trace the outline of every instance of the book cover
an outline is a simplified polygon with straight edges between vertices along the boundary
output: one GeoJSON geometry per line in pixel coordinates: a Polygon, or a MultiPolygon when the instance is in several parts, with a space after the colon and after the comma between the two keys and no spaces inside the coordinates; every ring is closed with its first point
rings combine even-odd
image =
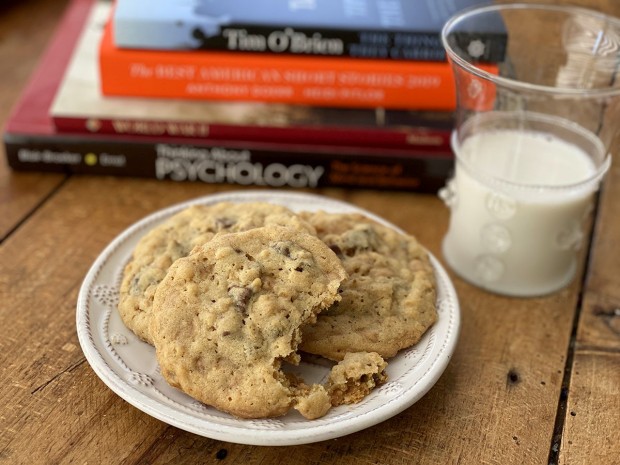
{"type": "Polygon", "coordinates": [[[13,169],[62,172],[73,174],[132,176],[174,181],[188,181],[245,185],[264,185],[274,187],[310,187],[333,186],[401,189],[433,192],[443,185],[452,168],[453,162],[452,153],[437,151],[429,152],[371,147],[289,144],[225,141],[215,144],[207,142],[189,144],[187,139],[138,136],[68,134],[60,133],[54,127],[49,110],[65,69],[56,63],[68,63],[72,48],[94,3],[92,0],[73,0],[39,66],[18,102],[6,126],[3,139],[8,163],[13,169]]]}
{"type": "Polygon", "coordinates": [[[225,139],[291,142],[314,144],[330,144],[433,148],[447,149],[453,124],[452,112],[423,112],[376,109],[350,109],[254,102],[221,102],[139,98],[103,97],[100,91],[97,52],[103,29],[111,9],[109,2],[98,1],[85,25],[51,108],[51,114],[58,132],[105,134],[111,133],[196,138],[215,140],[225,139]]]}
{"type": "MultiPolygon", "coordinates": [[[[115,23],[114,42],[117,47],[168,50],[197,49],[322,56],[441,61],[446,58],[440,39],[440,31],[446,20],[459,10],[478,4],[479,0],[229,0],[198,0],[179,2],[164,0],[118,0],[114,18],[115,23]]],[[[499,17],[497,22],[491,23],[476,37],[470,38],[486,45],[480,55],[481,61],[498,61],[504,55],[505,41],[503,24],[499,17]]]]}
{"type": "MultiPolygon", "coordinates": [[[[387,109],[453,111],[456,99],[453,73],[448,62],[391,61],[364,59],[287,56],[209,51],[200,52],[121,49],[114,46],[112,39],[113,22],[108,22],[100,47],[100,68],[102,92],[108,96],[179,98],[203,100],[253,101],[350,108],[383,108],[387,109]]],[[[491,72],[496,72],[497,66],[490,64],[483,67],[491,72]]]]}

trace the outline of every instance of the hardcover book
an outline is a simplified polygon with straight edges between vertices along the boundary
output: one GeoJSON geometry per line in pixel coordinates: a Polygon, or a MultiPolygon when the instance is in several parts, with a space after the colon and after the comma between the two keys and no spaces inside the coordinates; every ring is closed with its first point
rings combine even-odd
{"type": "Polygon", "coordinates": [[[205,140],[219,140],[230,139],[252,141],[292,142],[312,144],[359,145],[449,150],[449,138],[453,125],[452,112],[423,112],[376,109],[350,109],[254,102],[222,102],[110,97],[102,97],[100,90],[97,50],[111,7],[108,2],[98,2],[85,26],[51,107],[51,114],[57,131],[96,134],[124,134],[198,138],[205,140]]]}
{"type": "Polygon", "coordinates": [[[427,151],[361,146],[310,145],[297,143],[268,143],[233,141],[195,141],[191,144],[184,138],[141,136],[97,135],[59,133],[54,125],[49,111],[74,46],[89,14],[96,13],[94,0],[72,0],[67,12],[32,78],[9,118],[4,134],[4,144],[9,165],[16,170],[54,171],[76,174],[110,175],[144,177],[163,180],[293,187],[308,187],[335,186],[400,189],[434,192],[443,185],[452,168],[453,160],[451,151],[427,151]]]}
{"type": "MultiPolygon", "coordinates": [[[[198,49],[285,54],[393,59],[442,61],[445,57],[440,38],[441,28],[448,18],[458,11],[481,2],[477,0],[290,0],[193,0],[181,1],[159,0],[118,0],[114,18],[115,24],[114,42],[117,47],[168,50],[198,49]]],[[[482,61],[498,61],[504,54],[505,42],[496,40],[505,36],[503,26],[499,17],[497,22],[491,23],[480,34],[463,39],[488,45],[479,53],[482,61]]]]}

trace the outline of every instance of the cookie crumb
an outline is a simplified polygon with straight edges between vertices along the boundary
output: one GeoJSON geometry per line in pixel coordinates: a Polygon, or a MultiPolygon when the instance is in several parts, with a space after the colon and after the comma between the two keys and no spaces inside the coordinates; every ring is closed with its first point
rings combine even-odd
{"type": "Polygon", "coordinates": [[[323,385],[315,384],[297,397],[297,400],[294,408],[302,414],[305,418],[310,420],[322,417],[331,409],[332,405],[329,394],[323,385]]]}
{"type": "Polygon", "coordinates": [[[347,353],[341,362],[334,366],[331,370],[327,384],[327,388],[333,406],[345,404],[357,403],[365,397],[377,386],[384,383],[387,379],[387,375],[385,371],[387,363],[379,354],[371,352],[359,352],[357,353],[347,353]]]}

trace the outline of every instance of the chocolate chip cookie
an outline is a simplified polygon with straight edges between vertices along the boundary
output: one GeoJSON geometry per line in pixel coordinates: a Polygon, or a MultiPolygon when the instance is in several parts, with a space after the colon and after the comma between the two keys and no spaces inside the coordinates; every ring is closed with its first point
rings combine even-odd
{"type": "Polygon", "coordinates": [[[164,379],[204,403],[243,418],[257,418],[281,416],[294,407],[310,419],[323,415],[331,405],[326,388],[319,385],[309,386],[280,370],[283,362],[299,363],[297,347],[301,339],[301,326],[314,323],[317,313],[339,300],[338,289],[346,274],[336,254],[314,235],[284,227],[268,226],[242,232],[220,235],[198,247],[187,257],[176,260],[155,291],[150,331],[164,379]]]}
{"type": "Polygon", "coordinates": [[[427,253],[414,237],[399,233],[360,214],[335,214],[318,212],[301,214],[316,230],[318,235],[340,258],[349,277],[341,284],[341,300],[322,313],[315,324],[304,327],[301,350],[336,360],[342,360],[348,352],[376,352],[385,358],[393,357],[399,350],[417,343],[424,333],[436,320],[436,294],[434,273],[427,253]]]}
{"type": "Polygon", "coordinates": [[[201,205],[192,206],[176,214],[148,233],[140,240],[135,249],[131,260],[125,268],[120,290],[119,312],[126,326],[146,342],[153,343],[148,330],[150,322],[151,309],[155,290],[174,261],[187,255],[195,246],[203,244],[218,234],[242,231],[271,224],[284,225],[295,229],[313,231],[310,226],[284,207],[261,202],[243,203],[231,203],[225,202],[207,206],[201,205]]]}

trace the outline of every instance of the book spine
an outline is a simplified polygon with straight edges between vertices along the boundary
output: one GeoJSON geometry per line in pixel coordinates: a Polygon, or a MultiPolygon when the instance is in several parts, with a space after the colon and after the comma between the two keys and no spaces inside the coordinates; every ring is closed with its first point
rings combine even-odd
{"type": "MultiPolygon", "coordinates": [[[[420,32],[370,30],[353,30],[326,28],[259,26],[248,24],[231,24],[223,27],[215,34],[205,34],[197,27],[193,29],[191,36],[193,43],[187,46],[193,50],[210,50],[234,52],[249,52],[280,55],[287,54],[295,55],[407,60],[445,61],[445,54],[438,31],[420,32]]],[[[116,18],[114,41],[118,48],[153,49],[153,42],[150,37],[143,37],[135,32],[143,29],[144,22],[128,19],[116,18]]],[[[158,44],[158,48],[162,49],[162,44],[158,44]]]]}
{"type": "MultiPolygon", "coordinates": [[[[392,60],[431,61],[446,61],[446,56],[439,31],[409,31],[368,29],[362,30],[327,28],[260,26],[249,24],[229,24],[220,28],[217,32],[206,34],[197,26],[188,32],[186,49],[282,55],[291,55],[392,60]]],[[[152,35],[144,35],[139,32],[157,26],[144,21],[119,17],[115,20],[114,43],[118,48],[139,49],[179,49],[179,43],[166,45],[161,39],[155,41],[152,35]]],[[[479,62],[496,63],[502,61],[505,56],[506,34],[481,33],[471,38],[464,36],[458,38],[466,50],[469,42],[476,41],[476,46],[480,51],[479,62]]]]}
{"type": "Polygon", "coordinates": [[[38,63],[36,68],[31,75],[17,104],[12,109],[6,123],[5,130],[12,130],[22,122],[26,121],[28,126],[44,130],[49,127],[49,115],[45,112],[31,111],[36,105],[49,107],[53,101],[54,93],[71,58],[73,43],[78,40],[83,25],[91,11],[94,0],[71,0],[45,50],[38,63]]]}
{"type": "Polygon", "coordinates": [[[190,141],[197,139],[204,141],[234,140],[256,142],[308,143],[315,145],[349,145],[429,150],[450,150],[450,142],[451,128],[417,126],[408,128],[392,128],[378,129],[374,128],[316,127],[275,127],[211,124],[195,122],[134,119],[119,119],[53,116],[53,121],[57,130],[62,133],[154,136],[165,139],[182,137],[190,141]]]}
{"type": "Polygon", "coordinates": [[[412,32],[400,31],[323,29],[299,28],[288,27],[280,28],[260,27],[240,24],[224,27],[219,34],[209,37],[203,36],[197,47],[204,50],[218,50],[236,52],[254,52],[311,56],[324,56],[375,59],[442,61],[446,59],[439,32],[412,32]]]}
{"type": "Polygon", "coordinates": [[[100,69],[102,94],[110,96],[126,96],[214,100],[255,101],[338,107],[432,110],[454,110],[456,102],[453,74],[448,62],[380,61],[376,60],[273,56],[252,54],[207,52],[175,52],[117,49],[112,42],[111,24],[108,24],[100,47],[100,69]]]}
{"type": "Polygon", "coordinates": [[[298,188],[351,187],[404,190],[420,192],[435,192],[443,186],[452,169],[453,159],[451,153],[423,153],[360,148],[291,146],[286,144],[261,146],[185,144],[181,143],[163,143],[155,140],[70,137],[7,134],[3,137],[9,166],[16,170],[63,172],[70,174],[129,176],[181,182],[188,181],[209,183],[298,188]]]}

